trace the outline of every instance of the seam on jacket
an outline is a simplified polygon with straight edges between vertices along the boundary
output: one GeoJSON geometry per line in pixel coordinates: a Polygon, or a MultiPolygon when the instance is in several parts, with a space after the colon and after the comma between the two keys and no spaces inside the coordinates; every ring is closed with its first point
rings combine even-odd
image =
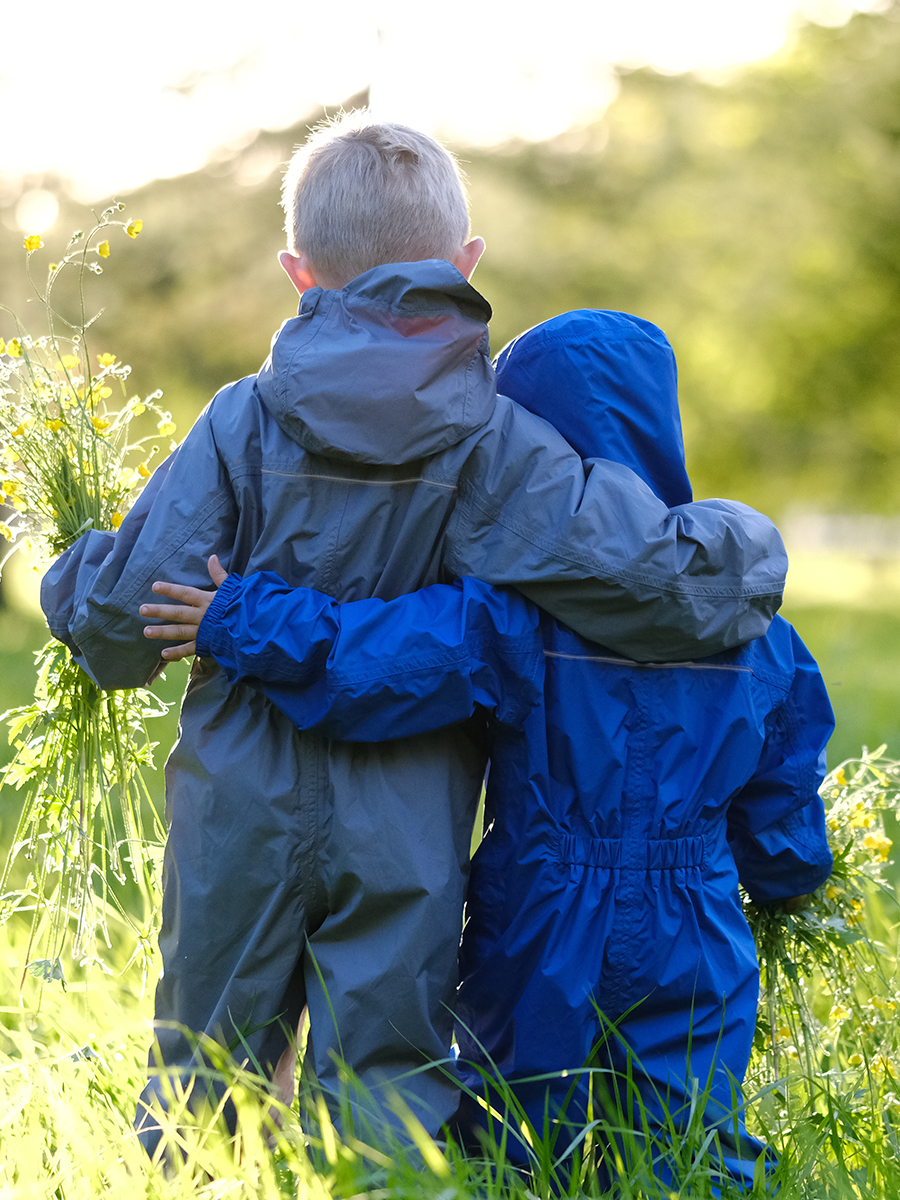
{"type": "Polygon", "coordinates": [[[349,502],[349,488],[343,485],[343,495],[339,513],[336,519],[331,522],[332,532],[324,554],[322,558],[321,573],[321,581],[322,591],[328,592],[334,590],[335,585],[334,578],[338,546],[341,539],[344,520],[349,502]]]}
{"type": "Polygon", "coordinates": [[[770,585],[761,584],[755,587],[726,588],[692,582],[673,583],[668,572],[665,582],[654,576],[645,575],[618,565],[612,565],[602,559],[566,553],[558,543],[539,537],[517,524],[503,517],[503,509],[485,505],[476,499],[472,485],[468,484],[462,495],[463,507],[470,505],[474,507],[495,524],[510,531],[532,546],[560,561],[591,570],[597,578],[647,587],[655,592],[679,595],[695,595],[714,598],[745,598],[780,594],[783,588],[774,581],[770,585]]]}
{"type": "Polygon", "coordinates": [[[579,661],[603,662],[630,668],[653,669],[673,669],[714,670],[747,673],[753,675],[757,674],[751,667],[735,664],[719,664],[688,661],[680,662],[642,662],[609,656],[569,654],[545,649],[543,653],[545,657],[579,661]]]}
{"type": "Polygon", "coordinates": [[[334,482],[365,485],[370,486],[390,486],[423,483],[450,491],[457,491],[456,485],[443,483],[422,477],[413,477],[404,479],[386,480],[376,480],[362,479],[358,477],[346,477],[310,472],[299,472],[281,471],[268,468],[248,468],[242,471],[232,473],[235,478],[251,474],[270,475],[288,478],[306,478],[334,482]]]}

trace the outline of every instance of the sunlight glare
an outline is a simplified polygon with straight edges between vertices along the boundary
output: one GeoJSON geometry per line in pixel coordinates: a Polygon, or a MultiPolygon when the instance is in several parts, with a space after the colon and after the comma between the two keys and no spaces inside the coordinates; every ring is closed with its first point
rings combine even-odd
{"type": "MultiPolygon", "coordinates": [[[[325,105],[333,107],[370,86],[375,112],[464,143],[490,145],[512,138],[543,139],[598,119],[616,93],[615,63],[630,67],[648,63],[666,71],[719,70],[776,52],[802,17],[837,25],[857,10],[882,8],[887,0],[665,0],[560,0],[527,16],[518,0],[455,0],[451,15],[413,0],[346,0],[339,6],[297,6],[284,0],[255,0],[252,22],[217,19],[207,0],[158,0],[152,10],[125,6],[99,32],[96,22],[75,19],[65,0],[32,0],[31,5],[12,6],[4,18],[4,38],[12,45],[52,40],[65,28],[66,52],[48,72],[36,72],[31,55],[7,55],[0,78],[0,108],[16,114],[22,135],[5,142],[4,177],[30,176],[31,189],[52,186],[48,173],[70,180],[77,197],[86,201],[138,186],[151,178],[198,170],[218,148],[237,141],[250,130],[286,128],[325,105]]],[[[257,178],[267,165],[260,161],[247,177],[257,178]]]]}
{"type": "Polygon", "coordinates": [[[58,201],[52,193],[43,189],[32,189],[24,193],[18,201],[15,210],[15,221],[21,232],[27,234],[42,234],[51,228],[55,222],[59,211],[58,201]]]}

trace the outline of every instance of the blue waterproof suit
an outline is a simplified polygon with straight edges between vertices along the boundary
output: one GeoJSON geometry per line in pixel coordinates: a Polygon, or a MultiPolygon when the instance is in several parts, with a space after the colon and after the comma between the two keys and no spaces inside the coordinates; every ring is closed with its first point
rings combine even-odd
{"type": "MultiPolygon", "coordinates": [[[[349,739],[402,738],[487,708],[492,715],[485,837],[475,856],[462,949],[457,1032],[468,1084],[480,1089],[479,1067],[502,1072],[540,1132],[546,1111],[576,1125],[587,1117],[589,1086],[596,1111],[633,1054],[633,1071],[650,1129],[689,1111],[694,1078],[708,1095],[706,1120],[719,1127],[727,1164],[736,1177],[750,1177],[761,1147],[742,1128],[739,1086],[747,1067],[757,1009],[758,973],[754,943],[742,912],[738,881],[763,904],[811,891],[827,878],[832,865],[819,791],[833,718],[819,670],[791,627],[778,617],[766,635],[742,648],[688,663],[639,664],[575,634],[513,593],[467,579],[383,604],[379,599],[341,606],[316,593],[289,589],[275,576],[227,579],[200,626],[197,653],[214,656],[231,679],[259,686],[298,726],[349,739]]],[[[665,499],[683,498],[686,487],[673,372],[648,376],[641,367],[665,341],[655,328],[619,313],[570,313],[524,335],[499,361],[500,384],[559,423],[581,450],[611,451],[641,471],[665,499]]]]}
{"type": "MultiPolygon", "coordinates": [[[[696,645],[718,649],[763,633],[780,599],[786,563],[779,537],[767,520],[742,505],[714,500],[670,511],[643,482],[617,463],[586,464],[548,424],[497,394],[486,341],[489,306],[449,263],[437,260],[375,268],[339,291],[311,289],[277,336],[260,374],[231,384],[215,397],[176,452],[159,468],[117,533],[89,532],[46,574],[41,599],[50,625],[104,688],[143,686],[160,669],[159,647],[143,637],[140,610],[157,578],[207,586],[206,558],[214,550],[233,571],[273,570],[291,584],[315,587],[339,599],[386,598],[463,573],[527,587],[533,582],[559,589],[541,599],[580,628],[638,657],[690,655],[696,645]]],[[[166,766],[169,835],[165,854],[161,976],[156,999],[160,1053],[167,1070],[188,1075],[196,1061],[192,1041],[177,1025],[218,1040],[271,1071],[308,1002],[313,1035],[308,1058],[326,1089],[339,1087],[334,1054],[342,1054],[369,1088],[411,1076],[401,1085],[426,1127],[434,1131],[455,1111],[459,1093],[443,1072],[419,1068],[447,1053],[470,832],[486,760],[483,725],[470,723],[386,745],[345,744],[299,730],[255,688],[236,684],[210,659],[195,662],[182,708],[180,736],[166,766]]]]}

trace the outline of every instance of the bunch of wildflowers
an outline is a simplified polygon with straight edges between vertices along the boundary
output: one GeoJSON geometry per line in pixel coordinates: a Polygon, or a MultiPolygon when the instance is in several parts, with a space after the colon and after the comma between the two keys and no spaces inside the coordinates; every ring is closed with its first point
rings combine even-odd
{"type": "MultiPolygon", "coordinates": [[[[127,394],[130,369],[111,352],[90,353],[84,286],[87,273],[101,274],[111,251],[110,237],[121,231],[131,239],[141,234],[142,221],[120,219],[121,203],[102,212],[90,233],[75,232],[59,262],[49,263],[42,286],[33,281],[33,260],[44,244],[38,234],[25,238],[26,270],[45,317],[46,332],[32,338],[7,308],[11,329],[0,340],[0,500],[9,514],[0,529],[10,546],[0,566],[22,545],[46,560],[57,556],[89,529],[116,529],[151,471],[150,464],[162,438],[168,441],[175,430],[170,414],[159,407],[160,391],[145,397],[127,394]],[[69,320],[54,306],[53,290],[64,271],[76,276],[79,313],[69,320]],[[133,422],[147,413],[156,421],[157,433],[135,438],[133,422]]],[[[97,936],[106,937],[104,911],[111,898],[110,880],[130,877],[149,888],[158,826],[147,840],[141,816],[149,800],[140,771],[153,760],[144,721],[166,709],[151,693],[125,692],[101,694],[60,643],[52,642],[39,653],[35,703],[6,714],[16,754],[1,780],[24,796],[17,831],[0,886],[2,917],[26,908],[32,912],[32,942],[45,944],[49,956],[30,965],[34,974],[62,979],[61,948],[71,930],[75,951],[85,959],[93,958],[97,936]],[[28,877],[13,888],[11,882],[25,859],[28,877]]]]}
{"type": "Polygon", "coordinates": [[[804,1119],[830,1120],[832,1099],[839,1095],[846,1119],[869,1125],[876,1135],[888,1110],[900,1110],[900,1033],[897,1018],[900,1008],[896,946],[883,944],[885,935],[896,936],[896,897],[884,878],[893,843],[885,831],[885,815],[900,808],[900,761],[887,758],[884,746],[838,765],[827,777],[821,790],[826,807],[826,825],[834,856],[833,876],[793,913],[779,906],[758,907],[747,901],[746,913],[757,942],[762,976],[762,991],[755,1046],[754,1083],[771,1089],[782,1134],[804,1119]]]}

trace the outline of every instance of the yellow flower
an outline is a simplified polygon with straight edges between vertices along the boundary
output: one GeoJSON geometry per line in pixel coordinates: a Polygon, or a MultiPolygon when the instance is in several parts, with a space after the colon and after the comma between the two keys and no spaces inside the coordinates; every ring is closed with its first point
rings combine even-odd
{"type": "Polygon", "coordinates": [[[878,834],[867,834],[863,841],[863,847],[873,851],[872,857],[875,861],[886,862],[888,854],[893,844],[891,839],[882,836],[878,834]]]}
{"type": "Polygon", "coordinates": [[[95,390],[101,399],[108,399],[112,394],[112,389],[105,385],[95,390]]]}
{"type": "Polygon", "coordinates": [[[27,419],[20,423],[17,427],[12,430],[12,436],[17,437],[23,437],[31,421],[27,419]]]}
{"type": "Polygon", "coordinates": [[[791,1035],[791,1030],[786,1026],[781,1026],[776,1032],[776,1036],[782,1039],[788,1039],[791,1035]]]}
{"type": "Polygon", "coordinates": [[[853,1053],[848,1060],[849,1065],[854,1066],[858,1066],[862,1064],[863,1060],[862,1056],[857,1053],[853,1053]]]}
{"type": "Polygon", "coordinates": [[[873,814],[867,809],[864,802],[858,801],[850,813],[848,820],[848,825],[852,828],[868,828],[873,824],[874,818],[873,814]]]}
{"type": "Polygon", "coordinates": [[[0,537],[4,538],[6,541],[11,542],[14,536],[12,531],[9,526],[4,523],[0,522],[0,537]]]}
{"type": "Polygon", "coordinates": [[[126,227],[125,231],[128,236],[134,239],[139,235],[143,227],[143,221],[140,219],[133,219],[126,227]]]}
{"type": "Polygon", "coordinates": [[[847,779],[843,768],[841,768],[836,772],[835,779],[839,786],[844,787],[847,783],[847,779]]]}
{"type": "Polygon", "coordinates": [[[20,339],[14,338],[7,344],[6,351],[7,354],[12,357],[22,357],[23,353],[20,339]]]}
{"type": "Polygon", "coordinates": [[[850,1011],[844,1006],[840,1004],[835,1004],[830,1011],[829,1018],[835,1021],[843,1021],[848,1019],[851,1015],[850,1011]]]}
{"type": "Polygon", "coordinates": [[[6,343],[4,339],[0,336],[0,357],[6,353],[6,343]]]}
{"type": "Polygon", "coordinates": [[[78,355],[68,354],[70,355],[62,355],[60,361],[64,370],[69,371],[73,370],[78,367],[80,361],[78,355]]]}
{"type": "Polygon", "coordinates": [[[109,428],[111,423],[109,421],[97,416],[91,416],[91,422],[94,428],[98,433],[102,434],[109,428]]]}
{"type": "Polygon", "coordinates": [[[97,245],[97,252],[100,257],[107,258],[110,254],[110,245],[108,240],[105,240],[97,245]]]}
{"type": "Polygon", "coordinates": [[[59,268],[59,263],[50,263],[48,266],[48,271],[51,273],[56,272],[59,268]]]}
{"type": "Polygon", "coordinates": [[[163,419],[158,424],[159,433],[163,436],[168,436],[172,434],[176,431],[176,424],[169,419],[163,419]]]}
{"type": "Polygon", "coordinates": [[[20,481],[10,479],[6,479],[0,482],[0,487],[7,496],[15,496],[20,489],[20,481]]]}
{"type": "Polygon", "coordinates": [[[40,236],[41,235],[36,234],[28,236],[24,240],[24,247],[29,254],[41,248],[44,245],[40,236]]]}
{"type": "Polygon", "coordinates": [[[101,367],[106,367],[110,366],[116,362],[116,355],[108,352],[106,352],[98,355],[98,362],[101,367]]]}
{"type": "Polygon", "coordinates": [[[65,426],[64,420],[58,419],[51,419],[44,422],[46,428],[54,432],[58,431],[65,426]]]}
{"type": "Polygon", "coordinates": [[[825,889],[825,897],[829,900],[835,900],[839,898],[840,894],[839,888],[829,882],[825,889]]]}
{"type": "Polygon", "coordinates": [[[895,1001],[890,999],[879,996],[872,996],[869,1001],[871,1007],[885,1011],[894,1011],[897,1006],[895,1001]]]}
{"type": "Polygon", "coordinates": [[[871,1068],[873,1072],[882,1075],[891,1073],[891,1064],[889,1059],[883,1054],[879,1054],[871,1061],[871,1068]]]}
{"type": "Polygon", "coordinates": [[[111,514],[110,521],[113,529],[115,530],[119,528],[122,522],[123,518],[122,514],[117,511],[111,514]]]}
{"type": "Polygon", "coordinates": [[[149,478],[152,473],[146,463],[142,463],[138,465],[137,469],[139,476],[145,479],[149,478]]]}
{"type": "Polygon", "coordinates": [[[132,397],[132,413],[136,416],[142,415],[146,410],[146,405],[141,402],[138,397],[132,397]]]}

